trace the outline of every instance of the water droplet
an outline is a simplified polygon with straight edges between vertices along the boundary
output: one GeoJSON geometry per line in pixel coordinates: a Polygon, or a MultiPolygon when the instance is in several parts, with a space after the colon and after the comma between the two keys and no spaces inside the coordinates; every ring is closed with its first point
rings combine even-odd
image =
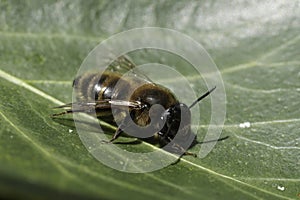
{"type": "Polygon", "coordinates": [[[239,126],[241,128],[249,128],[251,126],[250,122],[243,122],[245,123],[240,123],[239,126]]]}
{"type": "Polygon", "coordinates": [[[283,191],[285,190],[285,187],[283,186],[278,185],[277,188],[278,190],[283,191]]]}
{"type": "Polygon", "coordinates": [[[12,140],[14,136],[12,135],[10,137],[12,140]]]}

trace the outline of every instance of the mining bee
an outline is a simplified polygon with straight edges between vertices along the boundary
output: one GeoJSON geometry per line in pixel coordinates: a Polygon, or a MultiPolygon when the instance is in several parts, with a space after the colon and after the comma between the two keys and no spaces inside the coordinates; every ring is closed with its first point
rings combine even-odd
{"type": "MultiPolygon", "coordinates": [[[[198,143],[195,134],[192,133],[190,128],[191,124],[191,113],[190,109],[204,98],[208,96],[216,87],[209,90],[197,99],[189,106],[183,103],[179,102],[175,95],[167,88],[153,82],[145,75],[135,69],[135,65],[127,56],[121,56],[114,60],[104,72],[86,73],[79,76],[73,81],[73,87],[78,95],[76,96],[77,102],[67,104],[57,107],[65,109],[65,111],[52,115],[57,116],[69,113],[96,113],[98,119],[110,124],[115,125],[117,128],[113,136],[107,143],[115,141],[122,133],[126,134],[134,124],[142,127],[153,126],[153,132],[150,137],[139,137],[139,135],[134,136],[138,138],[153,144],[157,144],[163,147],[172,142],[175,136],[180,139],[175,142],[166,150],[182,155],[192,155],[196,157],[196,154],[188,152],[187,149],[198,143]],[[150,109],[155,104],[161,105],[164,109],[150,109]],[[132,76],[126,77],[121,75],[131,70],[132,76]],[[153,121],[150,119],[159,119],[153,121]],[[128,112],[125,111],[127,108],[128,112]]],[[[222,140],[227,138],[227,137],[216,140],[222,140]]],[[[141,131],[140,136],[144,135],[141,131]]]]}

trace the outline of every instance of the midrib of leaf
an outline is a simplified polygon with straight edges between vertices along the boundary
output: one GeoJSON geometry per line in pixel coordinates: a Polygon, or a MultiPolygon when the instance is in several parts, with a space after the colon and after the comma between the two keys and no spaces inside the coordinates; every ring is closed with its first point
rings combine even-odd
{"type": "MultiPolygon", "coordinates": [[[[202,166],[189,161],[183,158],[182,157],[181,161],[189,165],[197,168],[207,172],[215,176],[220,180],[226,184],[231,186],[234,187],[227,182],[222,179],[225,179],[230,180],[242,185],[246,186],[251,188],[268,194],[272,196],[274,196],[285,199],[292,199],[287,197],[273,193],[268,191],[249,184],[235,178],[221,174],[209,169],[202,166]]],[[[14,84],[24,88],[50,101],[58,105],[60,105],[64,104],[64,103],[45,93],[26,83],[22,80],[7,73],[1,70],[0,71],[0,77],[1,77],[10,82],[14,84]]],[[[143,142],[143,144],[147,145],[154,149],[155,150],[161,151],[164,153],[174,157],[177,158],[176,156],[163,150],[148,143],[143,142]]],[[[35,144],[37,148],[41,148],[43,153],[47,152],[48,156],[53,157],[48,152],[41,147],[41,146],[34,142],[33,144],[35,144]]],[[[10,120],[6,118],[4,114],[1,112],[1,116],[9,122],[12,127],[17,128],[10,120]]],[[[235,188],[248,195],[251,195],[247,192],[240,188],[235,188]]],[[[23,133],[29,141],[34,141],[24,133],[23,133]]],[[[150,191],[149,190],[149,194],[152,194],[154,192],[150,191]]],[[[133,187],[132,185],[131,189],[135,189],[134,185],[133,187]]],[[[76,165],[72,163],[73,168],[76,165]]],[[[114,181],[114,183],[119,184],[118,182],[114,181]]],[[[127,183],[126,182],[125,186],[129,184],[127,183]]],[[[70,164],[70,161],[66,163],[70,164]]],[[[105,177],[106,181],[108,177],[105,177]]],[[[18,129],[15,130],[19,131],[18,129]]],[[[113,180],[108,179],[111,181],[113,180]]]]}
{"type": "Polygon", "coordinates": [[[29,85],[20,79],[17,78],[1,70],[0,71],[0,77],[1,77],[14,84],[24,88],[46,99],[58,105],[60,105],[64,104],[64,103],[41,91],[32,86],[29,85]]]}

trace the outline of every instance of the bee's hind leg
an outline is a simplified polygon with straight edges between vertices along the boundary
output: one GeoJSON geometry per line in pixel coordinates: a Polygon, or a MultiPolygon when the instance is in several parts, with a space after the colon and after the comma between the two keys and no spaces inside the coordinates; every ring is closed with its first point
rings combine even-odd
{"type": "Polygon", "coordinates": [[[179,161],[180,163],[181,158],[186,155],[193,156],[193,157],[197,157],[197,154],[187,151],[182,147],[180,145],[176,144],[174,144],[173,147],[175,149],[178,151],[181,151],[181,153],[177,160],[174,162],[170,164],[173,165],[174,165],[178,163],[179,161]]]}
{"type": "Polygon", "coordinates": [[[186,151],[181,155],[189,155],[195,157],[197,157],[197,154],[190,152],[186,151]]]}
{"type": "MultiPolygon", "coordinates": [[[[181,156],[178,158],[180,158],[185,155],[190,155],[194,157],[197,157],[197,154],[190,152],[186,150],[180,145],[176,143],[173,143],[172,147],[174,150],[175,151],[179,153],[180,153],[181,156]]],[[[172,141],[170,140],[172,139],[168,138],[170,142],[172,141]]]]}
{"type": "Polygon", "coordinates": [[[71,110],[67,110],[59,113],[55,113],[50,116],[53,118],[54,118],[61,115],[70,114],[74,112],[71,110]]]}
{"type": "Polygon", "coordinates": [[[171,163],[171,165],[174,165],[180,162],[181,158],[186,155],[191,155],[189,156],[197,157],[197,154],[186,151],[182,154],[181,154],[175,162],[171,163]]]}

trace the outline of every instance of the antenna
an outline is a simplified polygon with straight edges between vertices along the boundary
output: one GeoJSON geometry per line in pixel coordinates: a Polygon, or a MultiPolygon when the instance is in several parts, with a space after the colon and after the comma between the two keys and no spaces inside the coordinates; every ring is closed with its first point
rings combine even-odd
{"type": "Polygon", "coordinates": [[[190,105],[189,108],[190,109],[194,106],[204,98],[209,95],[212,91],[216,89],[216,86],[214,87],[201,96],[190,105]]]}

